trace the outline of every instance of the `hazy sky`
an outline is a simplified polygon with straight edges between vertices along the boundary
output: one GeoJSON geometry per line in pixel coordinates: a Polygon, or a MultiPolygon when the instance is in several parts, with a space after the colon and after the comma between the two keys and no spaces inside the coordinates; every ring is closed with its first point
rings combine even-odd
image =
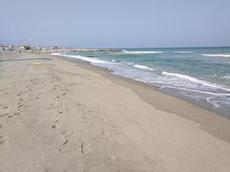
{"type": "Polygon", "coordinates": [[[51,45],[59,45],[77,47],[147,47],[190,46],[230,46],[230,0],[0,0],[0,43],[11,43],[15,44],[26,43],[31,43],[44,46],[51,45]]]}

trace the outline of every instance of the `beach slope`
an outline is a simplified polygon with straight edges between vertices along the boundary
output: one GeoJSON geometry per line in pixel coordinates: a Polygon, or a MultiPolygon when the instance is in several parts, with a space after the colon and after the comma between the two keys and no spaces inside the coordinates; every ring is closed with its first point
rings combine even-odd
{"type": "Polygon", "coordinates": [[[157,100],[164,101],[157,91],[150,97],[141,97],[135,90],[124,84],[119,84],[119,79],[112,81],[98,72],[94,72],[75,63],[58,58],[45,55],[10,53],[0,55],[0,172],[58,172],[93,171],[97,172],[108,171],[138,172],[142,171],[193,172],[230,172],[230,144],[228,139],[230,135],[230,130],[227,130],[230,125],[229,119],[213,114],[215,119],[222,122],[220,126],[216,125],[209,130],[202,126],[202,122],[193,120],[185,117],[188,112],[183,106],[188,106],[192,112],[196,112],[198,116],[211,113],[196,106],[184,101],[176,101],[179,114],[173,111],[167,110],[167,100],[165,100],[165,108],[160,108],[157,100]],[[155,99],[147,102],[148,98],[155,99]],[[219,135],[217,131],[222,131],[219,135]]]}

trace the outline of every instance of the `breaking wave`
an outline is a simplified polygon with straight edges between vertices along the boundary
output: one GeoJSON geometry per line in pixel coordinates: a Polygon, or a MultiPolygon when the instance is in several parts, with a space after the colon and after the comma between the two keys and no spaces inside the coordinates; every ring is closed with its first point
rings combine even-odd
{"type": "Polygon", "coordinates": [[[133,64],[133,67],[144,70],[147,70],[154,71],[154,69],[146,66],[144,65],[135,64],[134,66],[133,64]]]}
{"type": "Polygon", "coordinates": [[[73,58],[85,61],[92,63],[99,64],[97,63],[102,64],[108,64],[111,62],[102,60],[95,58],[88,57],[77,55],[70,55],[59,53],[53,53],[50,55],[64,57],[73,58]]]}
{"type": "Polygon", "coordinates": [[[230,57],[230,54],[202,54],[203,56],[212,57],[230,57]]]}
{"type": "Polygon", "coordinates": [[[226,91],[228,91],[229,93],[230,89],[222,87],[221,86],[212,84],[201,80],[194,77],[189,76],[187,75],[175,73],[172,73],[163,71],[162,74],[163,75],[171,76],[179,78],[190,81],[191,82],[197,83],[208,87],[219,89],[226,91]]]}
{"type": "Polygon", "coordinates": [[[122,50],[123,53],[128,54],[160,54],[163,52],[159,51],[132,51],[122,50]]]}

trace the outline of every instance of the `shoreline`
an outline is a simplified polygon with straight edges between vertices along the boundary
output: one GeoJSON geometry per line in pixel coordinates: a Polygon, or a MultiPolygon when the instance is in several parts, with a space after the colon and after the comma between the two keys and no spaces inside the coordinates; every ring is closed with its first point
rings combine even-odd
{"type": "Polygon", "coordinates": [[[75,63],[77,66],[82,67],[88,70],[98,73],[107,79],[108,79],[114,83],[127,87],[131,89],[141,98],[146,102],[151,105],[157,109],[178,115],[183,118],[191,120],[199,124],[201,128],[216,137],[229,143],[230,143],[230,134],[225,134],[230,131],[230,120],[228,117],[218,113],[205,108],[188,100],[168,94],[160,91],[155,86],[144,83],[143,82],[134,80],[130,78],[127,78],[113,74],[111,70],[91,64],[92,63],[81,60],[72,58],[68,58],[57,56],[55,57],[75,63]],[[184,105],[183,108],[176,107],[180,104],[184,105]],[[158,97],[157,101],[155,97],[158,97]],[[186,109],[186,114],[185,112],[186,109]]]}
{"type": "Polygon", "coordinates": [[[197,171],[204,172],[225,172],[230,170],[230,128],[230,120],[186,101],[164,94],[145,84],[111,74],[107,69],[99,68],[86,62],[51,56],[47,54],[21,53],[0,54],[0,96],[0,171],[62,171],[93,171],[97,172],[110,171],[125,171],[191,172],[197,171]]]}
{"type": "MultiPolygon", "coordinates": [[[[93,55],[89,55],[89,57],[85,54],[78,56],[76,53],[76,59],[82,60],[88,62],[93,65],[102,68],[106,68],[114,74],[137,81],[142,82],[156,88],[161,92],[165,94],[173,96],[187,101],[197,105],[210,111],[221,115],[230,119],[230,113],[228,105],[228,99],[229,91],[228,86],[218,81],[219,82],[209,80],[208,76],[199,77],[185,72],[187,74],[183,74],[183,72],[170,72],[170,70],[162,69],[154,69],[154,67],[150,68],[144,65],[128,65],[124,63],[120,63],[118,58],[118,64],[116,61],[116,56],[111,60],[112,57],[108,53],[108,59],[97,57],[93,55]],[[156,72],[150,73],[155,70],[156,72]],[[132,75],[132,70],[134,70],[132,75]],[[94,57],[91,59],[89,58],[94,57]],[[203,78],[208,77],[205,79],[203,78]]],[[[69,54],[66,51],[62,53],[53,53],[51,54],[68,58],[75,58],[75,54],[69,54]]],[[[223,82],[229,78],[229,77],[226,73],[226,77],[223,73],[222,79],[224,80],[223,82]]],[[[140,64],[137,62],[131,62],[135,64],[140,64]]],[[[214,77],[210,75],[209,77],[214,77]]]]}

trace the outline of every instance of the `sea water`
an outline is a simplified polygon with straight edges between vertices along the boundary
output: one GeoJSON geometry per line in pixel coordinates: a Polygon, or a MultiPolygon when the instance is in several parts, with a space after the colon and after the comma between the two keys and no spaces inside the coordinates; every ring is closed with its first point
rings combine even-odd
{"type": "Polygon", "coordinates": [[[171,48],[125,49],[113,52],[109,51],[76,52],[67,52],[63,54],[58,54],[70,58],[75,58],[89,62],[94,65],[110,69],[113,74],[129,78],[155,86],[162,92],[182,98],[209,109],[217,112],[230,118],[230,48],[223,47],[221,48],[171,48]]]}

